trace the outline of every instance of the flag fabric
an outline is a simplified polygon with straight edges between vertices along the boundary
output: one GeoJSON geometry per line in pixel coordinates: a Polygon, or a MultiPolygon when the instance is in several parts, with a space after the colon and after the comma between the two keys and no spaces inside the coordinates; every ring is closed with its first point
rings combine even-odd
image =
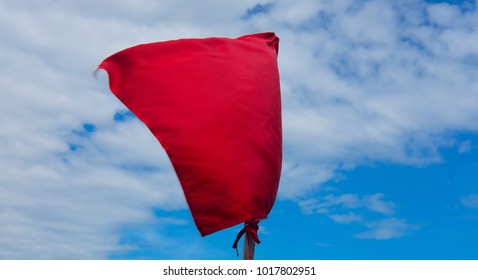
{"type": "Polygon", "coordinates": [[[159,141],[167,153],[178,177],[195,223],[202,236],[248,221],[256,223],[267,217],[274,203],[277,194],[282,162],[282,139],[280,87],[277,60],[279,38],[273,33],[258,33],[235,38],[219,38],[183,39],[138,45],[116,53],[105,59],[97,68],[107,70],[111,90],[150,130],[159,141]]]}

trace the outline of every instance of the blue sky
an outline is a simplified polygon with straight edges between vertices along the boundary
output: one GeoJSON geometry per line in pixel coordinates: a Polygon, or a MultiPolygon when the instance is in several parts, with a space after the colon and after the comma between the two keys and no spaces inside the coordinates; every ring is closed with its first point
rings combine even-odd
{"type": "Polygon", "coordinates": [[[173,170],[164,151],[148,130],[109,92],[106,73],[98,72],[96,79],[91,76],[100,61],[114,52],[138,44],[179,38],[220,36],[235,37],[254,32],[273,31],[281,38],[279,54],[283,108],[284,160],[278,199],[268,219],[261,222],[260,239],[256,254],[257,259],[478,259],[478,235],[478,89],[478,14],[476,1],[312,1],[304,0],[188,1],[184,0],[96,1],[7,1],[0,3],[0,95],[0,122],[0,259],[237,259],[231,246],[241,225],[202,238],[195,227],[173,170]]]}

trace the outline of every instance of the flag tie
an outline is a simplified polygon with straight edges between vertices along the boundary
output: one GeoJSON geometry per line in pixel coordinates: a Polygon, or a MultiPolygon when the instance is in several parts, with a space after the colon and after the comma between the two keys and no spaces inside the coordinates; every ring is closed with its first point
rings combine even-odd
{"type": "Polygon", "coordinates": [[[257,232],[259,228],[258,223],[258,221],[248,221],[244,223],[244,228],[238,233],[234,242],[232,248],[236,250],[236,255],[239,256],[238,249],[237,250],[239,240],[241,239],[244,234],[247,234],[256,244],[260,244],[260,240],[259,240],[257,232]]]}

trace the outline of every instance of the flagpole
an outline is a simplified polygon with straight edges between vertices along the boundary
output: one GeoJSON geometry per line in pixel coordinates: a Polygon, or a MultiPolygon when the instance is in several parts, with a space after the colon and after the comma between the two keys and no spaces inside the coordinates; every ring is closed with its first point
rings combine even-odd
{"type": "Polygon", "coordinates": [[[248,232],[246,232],[244,240],[243,253],[243,260],[252,260],[254,259],[255,243],[256,243],[251,237],[250,233],[248,232]]]}

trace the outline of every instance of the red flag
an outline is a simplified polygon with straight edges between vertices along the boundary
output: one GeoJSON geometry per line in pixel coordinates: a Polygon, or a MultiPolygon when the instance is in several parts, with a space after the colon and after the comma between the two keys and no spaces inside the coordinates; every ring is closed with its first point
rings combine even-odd
{"type": "Polygon", "coordinates": [[[108,72],[110,89],[139,119],[145,123],[167,152],[179,179],[195,222],[200,232],[204,236],[246,221],[258,221],[267,217],[275,201],[281,172],[282,152],[281,107],[279,76],[277,64],[278,40],[274,33],[259,33],[240,37],[235,39],[225,38],[183,39],[139,45],[116,53],[104,60],[98,67],[108,72]]]}

